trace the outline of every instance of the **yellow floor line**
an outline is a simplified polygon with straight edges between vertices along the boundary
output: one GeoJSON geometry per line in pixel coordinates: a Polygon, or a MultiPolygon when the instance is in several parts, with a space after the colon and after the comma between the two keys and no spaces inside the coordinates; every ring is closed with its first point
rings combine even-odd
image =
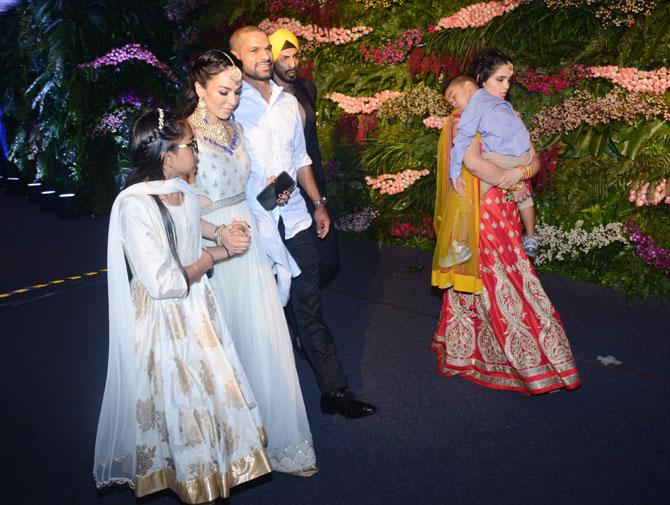
{"type": "Polygon", "coordinates": [[[82,279],[84,277],[89,277],[94,276],[100,273],[106,273],[108,269],[104,268],[97,271],[88,272],[78,275],[67,276],[63,279],[57,279],[44,283],[37,284],[24,288],[17,289],[7,293],[0,293],[0,299],[8,298],[13,295],[20,294],[50,286],[51,285],[58,285],[66,283],[68,281],[74,281],[82,279]]]}

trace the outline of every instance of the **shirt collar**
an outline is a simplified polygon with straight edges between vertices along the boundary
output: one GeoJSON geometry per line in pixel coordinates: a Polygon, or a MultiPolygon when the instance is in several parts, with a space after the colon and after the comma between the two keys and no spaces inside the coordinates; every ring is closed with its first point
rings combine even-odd
{"type": "Polygon", "coordinates": [[[496,96],[491,94],[483,88],[478,89],[474,95],[478,95],[478,99],[482,102],[496,104],[502,103],[506,103],[506,101],[496,96]]]}
{"type": "MultiPolygon", "coordinates": [[[[271,106],[278,100],[284,92],[283,88],[279,86],[271,79],[269,80],[272,91],[269,104],[271,106]]],[[[249,97],[251,94],[264,103],[266,103],[259,91],[248,83],[246,80],[243,80],[242,86],[242,90],[243,94],[247,93],[249,97]]]]}

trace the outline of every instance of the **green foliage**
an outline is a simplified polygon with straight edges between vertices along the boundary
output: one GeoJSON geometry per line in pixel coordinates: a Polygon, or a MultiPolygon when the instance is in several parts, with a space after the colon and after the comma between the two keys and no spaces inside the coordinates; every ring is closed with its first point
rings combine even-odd
{"type": "Polygon", "coordinates": [[[544,273],[551,273],[564,275],[578,280],[590,282],[622,291],[628,295],[629,299],[638,298],[643,300],[650,299],[670,299],[670,280],[661,272],[650,267],[640,259],[632,248],[625,248],[620,244],[612,244],[604,248],[593,250],[590,254],[571,259],[540,266],[538,270],[544,273]]]}

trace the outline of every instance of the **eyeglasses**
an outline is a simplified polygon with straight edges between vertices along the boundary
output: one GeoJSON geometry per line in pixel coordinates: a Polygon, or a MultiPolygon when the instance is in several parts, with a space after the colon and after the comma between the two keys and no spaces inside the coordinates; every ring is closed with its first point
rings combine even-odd
{"type": "Polygon", "coordinates": [[[189,148],[193,149],[194,153],[198,153],[199,152],[197,140],[193,139],[190,143],[176,145],[177,149],[189,148]]]}

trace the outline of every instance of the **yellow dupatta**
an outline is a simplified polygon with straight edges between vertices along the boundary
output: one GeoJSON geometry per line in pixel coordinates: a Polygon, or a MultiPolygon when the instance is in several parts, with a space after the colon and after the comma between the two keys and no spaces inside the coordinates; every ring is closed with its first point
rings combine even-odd
{"type": "Polygon", "coordinates": [[[479,294],[483,290],[479,268],[479,230],[480,180],[463,167],[462,176],[465,181],[464,195],[460,196],[454,189],[449,177],[450,151],[456,124],[461,114],[452,113],[441,131],[437,152],[436,197],[434,215],[434,226],[437,238],[432,265],[431,284],[442,289],[453,287],[457,291],[479,294]],[[472,254],[468,261],[448,267],[443,265],[453,263],[454,243],[467,244],[472,254]]]}

